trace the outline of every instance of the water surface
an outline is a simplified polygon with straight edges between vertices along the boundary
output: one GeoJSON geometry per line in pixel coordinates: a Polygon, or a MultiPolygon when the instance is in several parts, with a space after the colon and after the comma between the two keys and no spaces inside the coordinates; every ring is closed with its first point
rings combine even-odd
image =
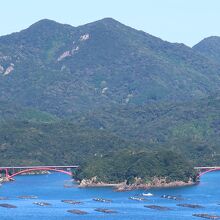
{"type": "Polygon", "coordinates": [[[114,192],[112,188],[90,188],[80,189],[76,187],[72,188],[65,188],[64,184],[69,183],[70,179],[67,175],[55,173],[48,175],[24,176],[20,176],[16,177],[16,181],[5,184],[0,188],[0,197],[8,197],[8,201],[0,201],[0,203],[7,203],[18,206],[16,209],[9,209],[0,207],[0,220],[69,220],[75,219],[92,220],[96,219],[119,220],[143,220],[147,219],[154,220],[174,220],[200,219],[197,217],[193,217],[192,213],[204,213],[220,215],[220,187],[220,172],[213,172],[203,176],[199,185],[187,187],[163,189],[153,189],[146,191],[114,192]],[[152,192],[154,196],[143,202],[129,200],[130,195],[131,197],[144,192],[152,192]],[[172,208],[172,211],[162,211],[152,210],[144,207],[144,205],[157,205],[172,208]],[[198,204],[206,207],[201,209],[193,209],[175,206],[180,203],[198,204]],[[178,201],[161,198],[163,194],[181,196],[185,199],[182,201],[178,201]],[[115,214],[105,214],[94,211],[95,208],[106,208],[119,212],[115,214]],[[79,209],[90,213],[82,216],[71,214],[66,211],[72,209],[79,209]],[[113,200],[113,203],[101,203],[93,201],[92,198],[100,197],[113,200]],[[69,199],[83,202],[83,204],[76,205],[66,204],[60,201],[64,199],[69,199]],[[51,207],[43,207],[32,204],[39,201],[51,203],[51,207]],[[16,197],[23,195],[33,195],[39,197],[36,199],[20,199],[16,197]]]}

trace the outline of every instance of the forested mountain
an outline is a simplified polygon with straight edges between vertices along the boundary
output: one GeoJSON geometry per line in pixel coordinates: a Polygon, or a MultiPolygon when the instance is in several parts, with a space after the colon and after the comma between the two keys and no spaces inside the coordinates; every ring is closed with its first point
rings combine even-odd
{"type": "Polygon", "coordinates": [[[77,27],[62,24],[49,20],[41,20],[23,31],[0,37],[0,161],[1,165],[44,164],[52,164],[56,161],[61,164],[78,163],[83,167],[78,178],[90,178],[97,174],[101,181],[119,181],[136,177],[147,178],[168,176],[172,180],[188,179],[194,176],[193,165],[209,165],[220,164],[220,150],[219,146],[220,116],[219,92],[220,80],[220,42],[219,37],[211,37],[203,40],[192,48],[182,44],[170,43],[146,33],[126,26],[111,18],[106,18],[99,21],[77,27]],[[151,164],[156,164],[150,171],[145,169],[151,164]],[[113,172],[117,167],[119,171],[117,174],[113,172]],[[173,168],[170,164],[176,164],[173,168]],[[127,163],[122,162],[127,159],[127,163]]]}
{"type": "Polygon", "coordinates": [[[182,44],[175,44],[167,42],[143,32],[128,27],[110,18],[77,27],[73,27],[48,20],[41,20],[23,31],[6,36],[0,37],[0,101],[8,101],[22,105],[32,107],[58,115],[70,115],[77,111],[85,111],[115,104],[135,104],[140,105],[152,102],[165,101],[175,101],[188,100],[194,98],[204,97],[218,90],[220,81],[220,64],[212,61],[196,51],[182,44]]]}

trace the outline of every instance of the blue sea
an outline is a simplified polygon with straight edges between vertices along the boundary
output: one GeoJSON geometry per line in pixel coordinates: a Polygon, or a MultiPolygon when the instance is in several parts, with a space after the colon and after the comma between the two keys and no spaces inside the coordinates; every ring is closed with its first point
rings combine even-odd
{"type": "Polygon", "coordinates": [[[9,209],[0,206],[0,220],[70,220],[74,219],[93,220],[99,219],[116,220],[175,220],[200,219],[197,217],[193,217],[193,213],[206,213],[212,215],[220,215],[220,172],[215,172],[204,175],[201,179],[200,184],[194,186],[175,188],[157,189],[143,190],[124,192],[115,192],[111,187],[103,188],[77,188],[76,183],[70,188],[64,187],[72,185],[70,178],[64,174],[55,173],[47,175],[21,176],[17,176],[14,182],[7,183],[0,187],[0,197],[7,197],[7,200],[0,200],[0,204],[5,203],[17,206],[18,207],[9,209]],[[144,193],[153,193],[153,197],[147,197],[147,201],[140,201],[130,200],[129,197],[138,195],[144,193]],[[164,211],[155,210],[144,207],[144,205],[155,205],[168,207],[172,210],[164,211]],[[176,205],[182,203],[203,205],[205,207],[196,209],[180,207],[176,205]],[[178,201],[170,199],[160,198],[163,194],[183,197],[183,201],[178,201]],[[100,213],[94,210],[97,208],[107,208],[118,212],[111,214],[100,213]],[[86,215],[81,215],[71,214],[66,210],[77,209],[88,212],[86,215]],[[60,202],[65,199],[81,201],[83,204],[74,205],[60,202]],[[93,201],[93,198],[102,198],[111,199],[112,203],[104,203],[93,201]],[[47,202],[52,205],[45,207],[38,206],[32,202],[47,202]],[[25,199],[17,198],[20,196],[35,196],[38,198],[32,199],[25,199]]]}

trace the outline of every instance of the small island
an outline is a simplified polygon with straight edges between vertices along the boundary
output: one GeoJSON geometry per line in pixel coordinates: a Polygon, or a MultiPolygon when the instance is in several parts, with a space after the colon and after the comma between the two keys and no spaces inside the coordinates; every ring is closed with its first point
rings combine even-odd
{"type": "Polygon", "coordinates": [[[114,187],[118,191],[122,191],[140,189],[146,189],[160,187],[170,187],[187,186],[196,184],[197,180],[197,175],[192,166],[188,161],[176,153],[164,150],[159,152],[141,152],[121,151],[91,160],[87,163],[83,164],[82,168],[75,173],[74,177],[79,183],[79,187],[102,187],[109,186],[114,187]],[[93,170],[89,168],[93,166],[93,170]]]}

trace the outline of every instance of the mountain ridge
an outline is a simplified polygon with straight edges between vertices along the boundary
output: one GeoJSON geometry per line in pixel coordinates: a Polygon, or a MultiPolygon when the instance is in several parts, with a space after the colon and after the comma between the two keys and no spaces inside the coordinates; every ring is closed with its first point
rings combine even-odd
{"type": "Polygon", "coordinates": [[[218,36],[212,36],[204,39],[194,46],[193,49],[199,52],[206,57],[213,60],[217,63],[219,63],[220,59],[220,37],[218,36]]]}
{"type": "Polygon", "coordinates": [[[0,37],[0,79],[0,100],[20,101],[24,105],[57,114],[66,115],[71,114],[75,111],[85,111],[89,108],[94,109],[115,103],[140,105],[156,101],[174,101],[205,97],[217,91],[220,80],[220,65],[214,62],[187,46],[182,44],[171,43],[124,25],[114,19],[106,18],[89,24],[76,27],[65,25],[49,20],[42,20],[32,25],[27,29],[12,35],[0,37]]]}

